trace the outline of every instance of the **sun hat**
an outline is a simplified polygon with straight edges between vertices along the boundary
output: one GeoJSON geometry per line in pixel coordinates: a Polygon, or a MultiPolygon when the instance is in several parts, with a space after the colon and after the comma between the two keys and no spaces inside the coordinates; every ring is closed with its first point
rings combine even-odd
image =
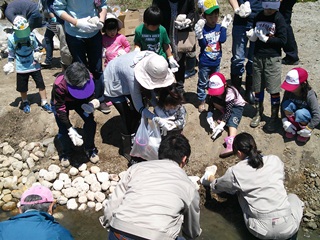
{"type": "Polygon", "coordinates": [[[157,54],[149,51],[144,52],[145,55],[136,65],[134,68],[135,77],[142,87],[146,89],[151,90],[156,88],[160,88],[169,86],[173,83],[175,79],[173,74],[171,70],[168,66],[168,63],[164,57],[157,54]]]}
{"type": "Polygon", "coordinates": [[[265,9],[271,9],[278,10],[280,7],[280,0],[262,0],[262,7],[265,9]]]}
{"type": "Polygon", "coordinates": [[[285,80],[280,87],[287,91],[291,92],[295,90],[299,87],[301,83],[306,82],[308,78],[308,73],[305,69],[301,68],[294,68],[288,72],[285,78],[285,80]]]}
{"type": "Polygon", "coordinates": [[[217,0],[204,0],[203,3],[203,10],[205,14],[211,14],[214,10],[219,9],[219,6],[217,0]]]}
{"type": "Polygon", "coordinates": [[[225,88],[226,80],[223,74],[219,73],[220,72],[216,72],[212,74],[211,74],[209,79],[208,88],[208,94],[212,96],[218,96],[224,93],[225,88]]]}
{"type": "Polygon", "coordinates": [[[94,82],[92,78],[88,79],[85,84],[81,86],[75,86],[68,83],[67,86],[69,92],[74,98],[79,99],[85,99],[91,96],[94,92],[95,86],[94,82]]]}
{"type": "Polygon", "coordinates": [[[29,25],[28,20],[21,16],[16,16],[13,22],[13,27],[15,34],[17,38],[25,38],[29,36],[31,31],[29,25]]]}
{"type": "Polygon", "coordinates": [[[26,205],[37,204],[54,202],[53,194],[52,193],[49,188],[46,187],[41,185],[35,185],[25,191],[22,195],[20,200],[20,204],[22,205],[26,205]],[[37,195],[41,197],[41,199],[40,200],[30,201],[32,202],[25,201],[26,198],[32,195],[37,195]]]}
{"type": "Polygon", "coordinates": [[[123,27],[123,22],[112,13],[110,13],[108,12],[106,16],[106,20],[110,19],[114,19],[117,20],[118,25],[118,29],[124,28],[123,27]]]}

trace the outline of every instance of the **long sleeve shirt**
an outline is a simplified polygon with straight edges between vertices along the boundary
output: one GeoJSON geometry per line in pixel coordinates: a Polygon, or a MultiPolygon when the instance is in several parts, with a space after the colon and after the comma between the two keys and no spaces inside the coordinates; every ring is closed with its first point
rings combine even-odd
{"type": "Polygon", "coordinates": [[[28,20],[31,16],[32,14],[36,12],[39,13],[39,8],[38,3],[35,2],[30,0],[15,0],[8,4],[8,5],[5,11],[5,16],[12,24],[15,18],[15,17],[19,15],[24,17],[28,20]]]}

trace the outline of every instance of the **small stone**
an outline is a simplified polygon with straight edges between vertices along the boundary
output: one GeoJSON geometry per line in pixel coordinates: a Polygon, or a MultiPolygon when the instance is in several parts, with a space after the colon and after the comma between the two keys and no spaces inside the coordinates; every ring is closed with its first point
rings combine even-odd
{"type": "Polygon", "coordinates": [[[22,175],[21,171],[14,169],[16,170],[13,170],[12,174],[13,176],[17,176],[18,178],[22,175]]]}
{"type": "Polygon", "coordinates": [[[87,169],[87,165],[84,163],[82,164],[81,164],[79,168],[77,169],[82,172],[83,171],[87,169]]]}
{"type": "Polygon", "coordinates": [[[21,161],[13,161],[11,165],[14,169],[19,170],[19,171],[22,170],[23,164],[23,162],[21,161]]]}
{"type": "Polygon", "coordinates": [[[54,189],[58,191],[62,190],[63,186],[64,186],[64,182],[61,180],[58,179],[54,181],[53,185],[53,189],[54,189]]]}
{"type": "Polygon", "coordinates": [[[20,148],[24,148],[27,144],[27,142],[25,141],[21,141],[23,142],[20,142],[19,146],[20,148]]]}
{"type": "Polygon", "coordinates": [[[111,182],[107,180],[108,181],[106,181],[101,184],[101,188],[103,191],[107,191],[111,185],[111,182]]]}
{"type": "Polygon", "coordinates": [[[93,182],[90,186],[90,190],[93,192],[100,192],[101,190],[101,186],[99,182],[93,182]]]}
{"type": "Polygon", "coordinates": [[[30,143],[26,145],[25,145],[24,149],[28,151],[32,151],[34,149],[35,145],[35,144],[36,143],[32,142],[30,143]]]}
{"type": "Polygon", "coordinates": [[[49,171],[51,172],[47,172],[44,176],[44,179],[50,182],[50,181],[54,181],[57,177],[57,173],[55,172],[49,171]]]}
{"type": "Polygon", "coordinates": [[[95,174],[89,174],[89,175],[84,177],[85,182],[86,182],[91,185],[92,183],[97,182],[97,179],[95,174]]]}
{"type": "Polygon", "coordinates": [[[55,172],[56,173],[60,173],[61,172],[61,168],[57,165],[56,164],[52,164],[48,167],[48,171],[55,172]]]}
{"type": "Polygon", "coordinates": [[[21,154],[22,158],[22,159],[26,160],[30,155],[29,151],[25,150],[22,150],[21,154]]]}
{"type": "Polygon", "coordinates": [[[73,187],[77,187],[76,186],[85,182],[84,179],[85,178],[80,177],[76,177],[72,182],[71,186],[72,185],[73,187]]]}
{"type": "Polygon", "coordinates": [[[86,177],[86,176],[90,175],[90,172],[87,170],[82,171],[80,174],[82,177],[86,177]]]}
{"type": "Polygon", "coordinates": [[[83,203],[79,206],[78,210],[81,211],[82,211],[86,210],[87,206],[85,203],[83,203]]]}
{"type": "Polygon", "coordinates": [[[37,157],[34,153],[30,153],[29,157],[31,157],[35,162],[39,161],[39,157],[37,157]]]}
{"type": "Polygon", "coordinates": [[[17,206],[15,202],[9,202],[5,203],[2,207],[2,210],[5,211],[11,211],[15,209],[16,207],[17,206]]]}
{"type": "Polygon", "coordinates": [[[72,176],[76,176],[78,174],[79,170],[77,168],[73,167],[71,169],[70,167],[69,174],[72,176]]]}
{"type": "Polygon", "coordinates": [[[109,177],[111,181],[117,181],[118,182],[120,180],[118,175],[116,174],[109,174],[109,177]]]}
{"type": "Polygon", "coordinates": [[[30,170],[26,169],[25,168],[22,172],[23,177],[24,176],[28,176],[30,172],[30,170]]]}
{"type": "Polygon", "coordinates": [[[313,221],[311,221],[307,223],[308,228],[315,230],[318,228],[317,224],[313,221]]]}
{"type": "Polygon", "coordinates": [[[69,199],[62,195],[58,198],[57,199],[58,204],[63,205],[65,205],[67,202],[68,200],[69,199]]]}
{"type": "Polygon", "coordinates": [[[7,145],[3,147],[2,151],[4,155],[8,155],[13,153],[16,151],[9,145],[7,145]]]}
{"type": "Polygon", "coordinates": [[[99,201],[97,204],[96,202],[95,210],[96,212],[101,210],[103,206],[102,205],[99,201]]]}
{"type": "Polygon", "coordinates": [[[78,203],[77,205],[76,199],[72,198],[73,199],[69,199],[67,202],[67,208],[73,210],[77,209],[78,207],[78,203]]]}
{"type": "Polygon", "coordinates": [[[46,180],[40,180],[41,185],[42,185],[50,189],[53,185],[52,183],[46,180]]]}
{"type": "Polygon", "coordinates": [[[86,196],[82,196],[78,198],[78,202],[81,203],[86,203],[88,200],[86,196]]]}
{"type": "Polygon", "coordinates": [[[104,193],[100,192],[95,192],[94,196],[95,194],[95,200],[96,198],[97,202],[100,202],[101,203],[106,197],[104,193]]]}
{"type": "Polygon", "coordinates": [[[59,178],[57,179],[64,181],[66,181],[68,178],[69,180],[69,178],[68,174],[64,173],[60,173],[59,176],[59,178]]]}
{"type": "Polygon", "coordinates": [[[3,201],[7,203],[11,201],[12,199],[12,195],[10,194],[6,194],[8,195],[4,195],[2,198],[3,201]]]}
{"type": "Polygon", "coordinates": [[[90,200],[87,204],[88,207],[91,208],[95,208],[95,204],[96,206],[95,202],[91,201],[90,200]]]}
{"type": "Polygon", "coordinates": [[[99,172],[100,172],[100,168],[97,166],[93,166],[90,168],[90,172],[95,174],[99,172]]]}
{"type": "Polygon", "coordinates": [[[62,195],[63,194],[59,191],[53,190],[52,192],[54,199],[59,199],[62,195]]]}
{"type": "Polygon", "coordinates": [[[21,155],[17,153],[15,153],[13,157],[19,160],[23,160],[21,155]]]}
{"type": "Polygon", "coordinates": [[[109,180],[109,174],[106,172],[99,172],[97,173],[96,174],[97,178],[100,183],[102,183],[108,180],[109,180]]]}
{"type": "Polygon", "coordinates": [[[45,151],[45,156],[48,157],[53,156],[55,153],[55,147],[53,143],[50,143],[47,148],[46,153],[45,151]]]}
{"type": "Polygon", "coordinates": [[[73,198],[78,196],[78,190],[75,188],[74,187],[70,187],[70,188],[63,189],[61,192],[69,199],[69,198],[73,198]]]}
{"type": "Polygon", "coordinates": [[[44,139],[42,142],[43,146],[47,147],[49,144],[53,144],[54,142],[54,137],[52,137],[50,138],[44,139]]]}
{"type": "Polygon", "coordinates": [[[94,201],[95,200],[95,196],[94,192],[90,191],[88,191],[86,195],[87,199],[90,201],[94,201]]]}
{"type": "Polygon", "coordinates": [[[30,157],[29,156],[26,160],[27,163],[29,168],[30,168],[30,169],[34,167],[35,165],[34,159],[30,157]]]}
{"type": "Polygon", "coordinates": [[[33,154],[36,154],[34,155],[40,158],[43,158],[44,157],[44,153],[41,151],[37,151],[33,154]]]}

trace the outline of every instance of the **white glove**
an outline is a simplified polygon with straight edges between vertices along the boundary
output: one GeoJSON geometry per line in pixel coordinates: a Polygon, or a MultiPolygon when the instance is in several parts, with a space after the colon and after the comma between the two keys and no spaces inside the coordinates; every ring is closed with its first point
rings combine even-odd
{"type": "Polygon", "coordinates": [[[140,52],[141,50],[141,48],[137,46],[136,46],[134,50],[136,52],[140,52]]]}
{"type": "Polygon", "coordinates": [[[250,15],[252,11],[251,10],[250,3],[251,2],[247,1],[243,4],[241,4],[239,8],[235,9],[235,14],[239,15],[241,18],[245,18],[249,16],[250,15]]]}
{"type": "Polygon", "coordinates": [[[285,131],[294,135],[296,134],[296,130],[297,130],[295,126],[294,126],[286,117],[282,119],[282,121],[283,127],[285,131]]]}
{"type": "Polygon", "coordinates": [[[3,70],[5,74],[9,74],[14,72],[14,64],[13,62],[9,62],[7,63],[3,66],[3,70]]]}
{"type": "Polygon", "coordinates": [[[161,127],[163,127],[166,123],[170,121],[171,123],[173,119],[174,121],[174,116],[170,116],[172,117],[164,118],[158,117],[154,117],[153,120],[161,127]]]}
{"type": "Polygon", "coordinates": [[[155,114],[159,117],[161,118],[165,118],[166,116],[166,115],[162,109],[159,107],[157,105],[154,109],[155,114]]]}
{"type": "MultiPolygon", "coordinates": [[[[97,30],[97,27],[96,23],[92,23],[88,21],[91,19],[88,15],[88,17],[79,19],[77,19],[76,27],[77,27],[83,31],[84,32],[90,33],[91,32],[95,32],[93,31],[97,30]]],[[[92,22],[95,20],[91,20],[92,22]]]]}
{"type": "Polygon", "coordinates": [[[34,52],[33,55],[34,61],[39,62],[40,62],[43,54],[42,52],[34,52]]]}
{"type": "Polygon", "coordinates": [[[268,41],[269,37],[267,36],[266,35],[262,29],[255,28],[255,33],[256,35],[261,41],[266,43],[268,41]]]}
{"type": "Polygon", "coordinates": [[[84,111],[85,112],[89,114],[93,113],[95,109],[99,107],[100,105],[100,101],[98,99],[94,99],[87,104],[82,104],[81,107],[84,111]]]}
{"type": "Polygon", "coordinates": [[[203,28],[205,24],[206,21],[204,19],[200,19],[195,25],[195,28],[194,28],[197,39],[199,39],[199,40],[203,38],[203,28]]]}
{"type": "Polygon", "coordinates": [[[301,137],[303,137],[307,138],[311,137],[311,133],[312,131],[306,128],[303,129],[297,132],[301,137]]]}
{"type": "Polygon", "coordinates": [[[216,139],[218,135],[224,131],[224,127],[226,123],[222,121],[221,121],[219,125],[213,129],[213,134],[211,138],[214,140],[216,139]]]}
{"type": "Polygon", "coordinates": [[[167,131],[170,131],[174,129],[175,127],[176,129],[176,124],[172,121],[168,120],[170,121],[168,121],[161,127],[167,131]]]}
{"type": "Polygon", "coordinates": [[[81,135],[79,135],[77,131],[72,127],[71,126],[68,130],[68,134],[71,140],[75,146],[79,146],[83,145],[83,140],[81,135]]]}
{"type": "Polygon", "coordinates": [[[200,180],[201,184],[205,186],[209,186],[211,182],[209,181],[209,177],[211,176],[215,176],[217,170],[217,166],[215,165],[211,165],[213,166],[210,166],[205,169],[205,173],[204,174],[201,178],[200,180]]]}
{"type": "Polygon", "coordinates": [[[91,18],[87,21],[90,23],[94,24],[96,26],[95,29],[96,30],[101,30],[103,28],[104,24],[103,22],[100,22],[100,20],[98,16],[96,16],[91,18]]]}
{"type": "Polygon", "coordinates": [[[221,24],[221,27],[228,28],[228,27],[232,21],[232,18],[230,14],[227,14],[227,16],[225,16],[221,24]]]}
{"type": "Polygon", "coordinates": [[[119,49],[118,53],[116,54],[119,56],[126,54],[126,51],[123,49],[119,49]]]}
{"type": "Polygon", "coordinates": [[[192,21],[190,19],[186,18],[186,14],[179,14],[176,19],[175,22],[175,28],[179,30],[181,30],[189,27],[192,21]]]}
{"type": "Polygon", "coordinates": [[[215,128],[215,124],[213,118],[213,113],[212,112],[208,112],[207,114],[207,118],[206,118],[209,125],[212,130],[215,128]]]}
{"type": "Polygon", "coordinates": [[[170,68],[173,73],[177,72],[179,68],[179,64],[177,62],[174,58],[175,57],[172,56],[168,57],[170,68]]]}
{"type": "Polygon", "coordinates": [[[248,30],[250,31],[246,31],[246,35],[250,41],[255,42],[258,38],[255,33],[255,30],[253,29],[248,30]]]}

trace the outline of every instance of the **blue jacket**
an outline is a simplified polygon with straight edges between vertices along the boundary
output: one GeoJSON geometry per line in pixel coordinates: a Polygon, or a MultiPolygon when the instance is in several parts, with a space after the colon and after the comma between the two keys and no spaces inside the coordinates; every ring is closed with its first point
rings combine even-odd
{"type": "Polygon", "coordinates": [[[40,212],[36,210],[32,210],[26,212],[10,218],[6,221],[0,222],[0,240],[56,240],[72,240],[74,239],[68,230],[63,227],[57,222],[54,219],[50,214],[44,212],[40,212]]]}

